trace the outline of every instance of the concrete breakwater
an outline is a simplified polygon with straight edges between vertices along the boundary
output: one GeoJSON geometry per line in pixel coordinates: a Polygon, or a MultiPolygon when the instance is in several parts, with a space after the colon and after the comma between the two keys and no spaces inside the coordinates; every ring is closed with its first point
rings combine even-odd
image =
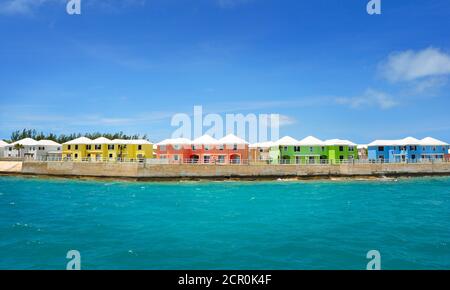
{"type": "Polygon", "coordinates": [[[20,164],[16,164],[0,165],[0,172],[33,175],[38,175],[72,177],[124,178],[140,180],[164,179],[173,180],[182,178],[191,179],[227,179],[231,178],[242,179],[302,178],[358,177],[405,176],[450,175],[450,163],[393,164],[364,164],[360,163],[350,164],[320,165],[199,165],[195,164],[171,165],[162,165],[138,163],[78,162],[46,162],[26,161],[20,164]],[[9,167],[9,171],[1,170],[9,167]]]}

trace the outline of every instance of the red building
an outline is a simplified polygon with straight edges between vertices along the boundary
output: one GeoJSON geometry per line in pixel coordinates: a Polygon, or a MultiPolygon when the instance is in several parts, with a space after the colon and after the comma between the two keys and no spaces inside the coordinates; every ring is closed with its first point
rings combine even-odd
{"type": "Polygon", "coordinates": [[[177,138],[175,139],[167,139],[157,144],[156,154],[156,158],[162,160],[167,160],[168,163],[182,163],[190,158],[191,140],[184,138],[177,138]]]}
{"type": "Polygon", "coordinates": [[[157,144],[157,159],[167,159],[169,163],[215,164],[243,164],[248,162],[249,154],[248,142],[231,134],[219,140],[215,139],[209,135],[205,135],[192,141],[185,139],[169,139],[157,144]]]}

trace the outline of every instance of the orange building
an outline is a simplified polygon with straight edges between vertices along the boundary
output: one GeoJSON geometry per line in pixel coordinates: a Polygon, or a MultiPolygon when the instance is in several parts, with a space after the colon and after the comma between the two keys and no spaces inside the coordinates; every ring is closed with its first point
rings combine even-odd
{"type": "Polygon", "coordinates": [[[248,143],[244,140],[234,135],[230,134],[218,140],[208,135],[202,136],[192,141],[183,138],[179,139],[167,139],[157,144],[157,158],[162,160],[167,159],[169,163],[213,164],[244,164],[248,162],[249,154],[249,150],[248,143]]]}

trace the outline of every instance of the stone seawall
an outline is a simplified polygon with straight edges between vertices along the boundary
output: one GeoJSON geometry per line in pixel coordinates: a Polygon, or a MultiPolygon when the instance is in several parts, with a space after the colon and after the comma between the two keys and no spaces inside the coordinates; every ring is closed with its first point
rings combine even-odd
{"type": "Polygon", "coordinates": [[[410,176],[421,175],[450,175],[450,163],[420,164],[352,164],[330,165],[187,165],[156,165],[133,163],[106,163],[52,162],[22,162],[21,174],[64,176],[96,177],[115,178],[150,179],[205,178],[244,178],[254,179],[263,178],[309,178],[348,177],[410,176]]]}

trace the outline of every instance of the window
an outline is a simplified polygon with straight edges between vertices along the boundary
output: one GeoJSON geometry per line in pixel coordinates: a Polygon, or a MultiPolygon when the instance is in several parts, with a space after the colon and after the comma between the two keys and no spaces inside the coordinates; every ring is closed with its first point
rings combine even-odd
{"type": "Polygon", "coordinates": [[[238,145],[236,144],[233,145],[233,149],[235,152],[238,148],[238,145]]]}
{"type": "Polygon", "coordinates": [[[142,150],[142,145],[138,145],[138,150],[142,150]]]}
{"type": "Polygon", "coordinates": [[[416,151],[417,149],[417,147],[415,146],[410,146],[410,150],[412,151],[416,151]]]}
{"type": "MultiPolygon", "coordinates": [[[[174,150],[180,150],[180,145],[178,144],[173,146],[174,150]]],[[[164,147],[164,151],[165,150],[165,146],[161,146],[164,147]]]]}
{"type": "Polygon", "coordinates": [[[283,149],[283,151],[288,151],[288,146],[284,146],[283,149]]]}
{"type": "Polygon", "coordinates": [[[103,145],[95,145],[95,150],[101,150],[102,146],[103,145]]]}
{"type": "Polygon", "coordinates": [[[309,147],[309,152],[312,153],[313,151],[313,147],[309,147]]]}
{"type": "Polygon", "coordinates": [[[342,152],[344,151],[344,146],[339,146],[339,151],[342,152]]]}
{"type": "Polygon", "coordinates": [[[197,146],[193,145],[192,148],[192,150],[195,150],[193,151],[197,150],[197,146]]]}
{"type": "Polygon", "coordinates": [[[221,164],[225,163],[225,156],[223,155],[219,155],[218,158],[218,163],[222,163],[221,164]]]}
{"type": "Polygon", "coordinates": [[[86,150],[91,150],[92,146],[91,148],[91,145],[86,145],[86,150]]]}
{"type": "Polygon", "coordinates": [[[412,154],[411,157],[411,159],[414,159],[412,160],[416,159],[416,155],[414,154],[412,154]]]}
{"type": "Polygon", "coordinates": [[[68,145],[67,149],[70,150],[71,150],[71,145],[68,145]]]}
{"type": "Polygon", "coordinates": [[[325,147],[321,147],[321,151],[324,152],[325,151],[325,147]]]}
{"type": "Polygon", "coordinates": [[[339,158],[340,160],[344,160],[344,156],[340,155],[339,158]]]}
{"type": "Polygon", "coordinates": [[[179,155],[174,155],[173,157],[174,161],[178,161],[179,159],[179,155]]]}
{"type": "Polygon", "coordinates": [[[433,150],[434,151],[436,151],[436,147],[434,145],[433,150]]]}
{"type": "Polygon", "coordinates": [[[113,154],[109,154],[109,158],[113,158],[113,154]]]}
{"type": "Polygon", "coordinates": [[[74,157],[77,158],[78,158],[78,154],[74,154],[74,157]]]}
{"type": "Polygon", "coordinates": [[[300,146],[294,146],[294,152],[300,152],[300,146]]]}
{"type": "Polygon", "coordinates": [[[224,145],[219,145],[219,150],[224,150],[224,145]]]}
{"type": "Polygon", "coordinates": [[[114,150],[114,145],[108,145],[108,150],[114,150]]]}
{"type": "Polygon", "coordinates": [[[75,145],[75,150],[78,150],[78,145],[75,145]]]}
{"type": "Polygon", "coordinates": [[[383,146],[379,146],[378,148],[378,152],[379,151],[383,152],[384,151],[384,147],[383,146]]]}
{"type": "MultiPolygon", "coordinates": [[[[159,145],[159,150],[162,151],[166,151],[166,146],[165,145],[161,145],[160,147],[159,145]]],[[[177,151],[178,149],[175,148],[179,145],[175,145],[174,147],[177,151]]]]}
{"type": "Polygon", "coordinates": [[[354,146],[349,146],[349,151],[352,152],[354,151],[354,146]]]}
{"type": "Polygon", "coordinates": [[[205,145],[204,148],[206,151],[210,150],[210,146],[209,145],[205,145]]]}
{"type": "Polygon", "coordinates": [[[205,164],[209,164],[210,162],[210,156],[209,155],[205,155],[204,158],[204,162],[205,164]]]}

